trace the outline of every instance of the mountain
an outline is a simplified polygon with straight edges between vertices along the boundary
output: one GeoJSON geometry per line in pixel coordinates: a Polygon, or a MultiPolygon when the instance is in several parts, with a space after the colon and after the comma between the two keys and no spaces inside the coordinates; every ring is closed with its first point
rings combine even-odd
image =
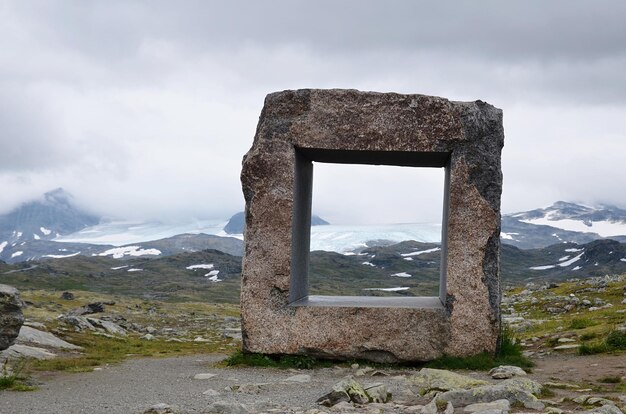
{"type": "MultiPolygon", "coordinates": [[[[79,255],[62,259],[47,259],[11,264],[0,262],[0,282],[23,288],[67,290],[72,289],[182,301],[192,297],[212,302],[238,302],[242,258],[215,250],[205,250],[197,252],[184,252],[166,256],[127,257],[122,261],[111,256],[87,256],[79,255]]],[[[322,251],[310,252],[309,290],[311,294],[378,296],[437,296],[439,279],[440,245],[408,241],[392,245],[365,247],[350,254],[322,251]]],[[[582,279],[591,277],[626,273],[626,244],[611,240],[598,240],[585,244],[559,243],[545,248],[526,250],[503,244],[501,252],[502,284],[507,285],[522,285],[528,282],[557,282],[573,278],[582,279]]]]}
{"type": "Polygon", "coordinates": [[[119,246],[83,243],[60,242],[48,240],[29,240],[11,244],[0,250],[0,258],[8,263],[14,263],[44,259],[67,259],[78,255],[87,256],[111,257],[115,259],[125,259],[141,257],[163,257],[185,252],[195,252],[210,249],[218,250],[233,256],[243,256],[243,241],[232,237],[225,237],[203,234],[181,234],[175,236],[156,240],[119,246]]]}
{"type": "Polygon", "coordinates": [[[544,247],[561,242],[585,243],[601,239],[611,239],[626,242],[626,210],[614,206],[604,205],[593,207],[562,201],[558,201],[549,207],[506,215],[502,216],[502,231],[501,236],[502,242],[526,249],[544,247]]]}
{"type": "Polygon", "coordinates": [[[52,191],[45,193],[42,199],[25,203],[8,213],[0,216],[0,247],[4,244],[4,248],[12,244],[32,240],[50,240],[58,236],[73,233],[89,226],[95,225],[100,221],[99,217],[76,208],[72,203],[72,197],[60,187],[52,191]]]}
{"type": "MultiPolygon", "coordinates": [[[[231,217],[226,225],[223,229],[225,233],[230,234],[243,234],[245,227],[245,212],[238,212],[231,217]]],[[[311,215],[311,225],[314,226],[322,225],[326,225],[330,224],[330,223],[316,215],[311,215]]]]}

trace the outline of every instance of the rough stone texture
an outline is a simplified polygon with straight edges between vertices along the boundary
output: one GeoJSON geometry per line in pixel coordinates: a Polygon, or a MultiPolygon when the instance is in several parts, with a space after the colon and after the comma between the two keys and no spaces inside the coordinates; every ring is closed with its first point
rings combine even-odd
{"type": "Polygon", "coordinates": [[[21,309],[23,304],[19,296],[19,291],[11,286],[0,284],[0,351],[8,348],[16,341],[23,323],[24,319],[21,309]]]}
{"type": "Polygon", "coordinates": [[[53,334],[35,329],[27,326],[23,326],[20,330],[19,335],[16,342],[23,344],[33,344],[39,346],[62,349],[75,350],[83,349],[81,347],[74,345],[54,336],[53,334]]]}
{"type": "Polygon", "coordinates": [[[246,204],[246,226],[241,295],[243,346],[246,351],[274,354],[306,354],[343,359],[362,358],[377,361],[430,360],[444,354],[462,356],[496,350],[500,324],[499,252],[501,176],[501,151],[503,143],[502,111],[484,102],[453,102],[437,97],[365,92],[350,90],[298,90],[274,93],[267,96],[252,147],[244,158],[241,178],[246,204]],[[296,160],[321,151],[331,152],[343,162],[356,163],[353,157],[372,156],[368,163],[421,166],[398,161],[403,155],[444,154],[450,179],[447,236],[447,281],[442,295],[443,305],[436,307],[371,307],[366,303],[347,306],[292,306],[289,298],[292,285],[292,237],[296,160]],[[402,155],[390,162],[382,162],[391,154],[402,155]]]}

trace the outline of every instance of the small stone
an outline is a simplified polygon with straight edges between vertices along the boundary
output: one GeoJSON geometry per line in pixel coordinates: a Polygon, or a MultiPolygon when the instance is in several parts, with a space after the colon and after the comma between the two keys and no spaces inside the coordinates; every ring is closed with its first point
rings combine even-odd
{"type": "Polygon", "coordinates": [[[592,398],[587,399],[586,404],[591,405],[603,405],[601,406],[608,405],[614,405],[616,404],[612,401],[605,398],[594,397],[590,397],[592,398]]]}
{"type": "Polygon", "coordinates": [[[468,405],[464,408],[464,412],[469,413],[480,412],[488,410],[498,410],[507,412],[510,411],[510,402],[505,399],[500,399],[492,402],[484,403],[477,403],[468,405]]]}
{"type": "Polygon", "coordinates": [[[175,414],[179,412],[178,409],[167,404],[161,403],[152,406],[146,410],[141,413],[144,414],[175,414]]]}
{"type": "Polygon", "coordinates": [[[373,371],[373,368],[369,367],[363,367],[365,368],[358,369],[355,374],[357,376],[363,376],[367,374],[372,371],[373,371]]]}
{"type": "Polygon", "coordinates": [[[342,401],[332,406],[333,411],[338,411],[342,412],[355,411],[355,407],[349,402],[345,401],[342,401]]]}
{"type": "Polygon", "coordinates": [[[147,334],[146,334],[140,337],[140,339],[148,340],[150,341],[155,339],[155,336],[149,333],[147,334]]]}
{"type": "Polygon", "coordinates": [[[575,349],[580,347],[580,345],[578,344],[570,344],[566,345],[560,345],[558,346],[553,348],[554,350],[559,351],[575,349]]]}
{"type": "Polygon", "coordinates": [[[75,298],[74,294],[70,292],[66,291],[64,293],[63,291],[60,297],[63,300],[74,300],[75,298]]]}
{"type": "Polygon", "coordinates": [[[559,408],[555,407],[548,407],[545,411],[546,414],[563,414],[565,411],[559,408]]]}
{"type": "Polygon", "coordinates": [[[571,338],[562,337],[557,340],[558,343],[569,343],[576,342],[576,340],[571,338]]]}
{"type": "Polygon", "coordinates": [[[221,394],[217,391],[213,389],[208,389],[202,393],[203,395],[210,396],[217,396],[221,394]]]}
{"type": "Polygon", "coordinates": [[[208,373],[202,373],[194,375],[193,379],[198,380],[203,380],[210,379],[216,376],[216,374],[208,373]]]}
{"type": "Polygon", "coordinates": [[[592,396],[588,395],[581,395],[581,396],[574,398],[572,401],[578,404],[583,404],[592,396]]]}
{"type": "Polygon", "coordinates": [[[287,378],[283,381],[288,382],[303,383],[307,383],[311,381],[311,376],[307,374],[299,374],[287,378]]]}
{"type": "Polygon", "coordinates": [[[495,379],[506,379],[511,378],[515,376],[525,376],[528,374],[524,370],[520,368],[515,366],[505,365],[501,365],[501,366],[494,368],[489,371],[489,375],[495,379]]]}
{"type": "Polygon", "coordinates": [[[327,407],[331,407],[338,404],[342,402],[350,402],[350,396],[344,390],[338,391],[334,391],[334,390],[329,393],[319,398],[316,403],[327,407]]]}
{"type": "Polygon", "coordinates": [[[206,408],[203,412],[205,414],[248,414],[249,412],[247,408],[242,404],[234,402],[229,402],[219,401],[215,402],[206,408]]]}

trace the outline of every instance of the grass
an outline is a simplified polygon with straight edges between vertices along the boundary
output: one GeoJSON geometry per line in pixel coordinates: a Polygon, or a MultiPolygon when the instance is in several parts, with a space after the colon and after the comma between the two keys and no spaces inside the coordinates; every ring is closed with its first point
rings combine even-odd
{"type": "Polygon", "coordinates": [[[594,354],[618,351],[626,350],[626,331],[611,330],[602,342],[594,344],[583,344],[580,346],[578,351],[580,355],[590,355],[594,354]]]}
{"type": "MultiPolygon", "coordinates": [[[[467,357],[444,356],[424,364],[417,365],[432,368],[455,370],[487,370],[500,365],[513,365],[528,369],[534,365],[529,359],[523,356],[521,346],[514,340],[509,331],[504,330],[499,351],[495,356],[485,352],[467,357]]],[[[230,366],[243,366],[266,367],[285,369],[290,368],[307,369],[332,366],[337,362],[324,359],[320,359],[308,356],[270,355],[237,351],[226,360],[225,365],[230,366]]],[[[368,361],[354,361],[348,363],[360,363],[367,366],[386,368],[394,368],[410,366],[417,366],[413,364],[379,364],[368,361]]]]}
{"type": "Polygon", "coordinates": [[[77,356],[37,361],[33,362],[31,369],[39,371],[54,371],[85,372],[92,371],[94,367],[121,362],[130,356],[137,357],[163,357],[216,352],[229,341],[211,342],[169,342],[162,340],[145,340],[135,337],[131,337],[120,339],[98,336],[88,333],[76,333],[68,335],[67,339],[71,342],[84,348],[84,352],[77,356]]]}
{"type": "Polygon", "coordinates": [[[285,369],[295,368],[298,369],[309,369],[321,367],[328,367],[333,366],[333,362],[328,360],[320,359],[309,356],[291,355],[268,355],[257,353],[251,353],[239,351],[230,356],[224,363],[228,366],[243,366],[266,367],[285,369]]]}
{"type": "Polygon", "coordinates": [[[596,325],[597,324],[593,321],[589,319],[585,318],[575,318],[570,321],[570,329],[582,329],[596,325]]]}
{"type": "Polygon", "coordinates": [[[616,376],[614,377],[605,377],[598,380],[598,382],[605,383],[619,384],[621,382],[621,378],[616,376]]]}
{"type": "Polygon", "coordinates": [[[0,372],[0,390],[23,391],[32,391],[36,389],[35,387],[31,386],[26,383],[27,379],[26,377],[22,375],[26,362],[25,360],[18,360],[13,363],[12,366],[9,366],[9,361],[6,359],[2,366],[2,370],[0,372]]]}

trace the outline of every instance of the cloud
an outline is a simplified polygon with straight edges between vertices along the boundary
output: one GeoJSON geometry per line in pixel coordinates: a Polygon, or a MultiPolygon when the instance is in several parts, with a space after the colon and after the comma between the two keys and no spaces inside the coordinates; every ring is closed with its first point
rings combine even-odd
{"type": "MultiPolygon", "coordinates": [[[[113,1],[103,2],[66,1],[62,7],[50,2],[5,2],[0,8],[0,36],[6,46],[0,49],[0,197],[3,211],[25,199],[61,185],[72,191],[79,202],[104,214],[153,218],[226,217],[243,206],[238,176],[242,157],[251,144],[264,96],[271,91],[309,87],[338,88],[432,94],[456,100],[485,100],[504,110],[506,139],[503,157],[504,179],[503,210],[514,211],[562,199],[610,202],[626,206],[626,197],[613,187],[626,179],[623,165],[626,97],[626,26],[622,21],[626,4],[618,1],[527,1],[523,2],[321,1],[226,2],[208,1],[113,1]]],[[[362,186],[362,171],[342,173],[351,184],[348,193],[361,204],[372,203],[370,212],[359,213],[359,220],[377,221],[381,210],[403,222],[424,204],[436,206],[420,214],[425,217],[440,215],[437,201],[421,204],[412,191],[405,192],[418,178],[376,173],[362,186]],[[361,197],[370,191],[380,197],[368,200],[361,197]],[[380,201],[399,198],[400,202],[384,205],[380,201]]],[[[342,220],[340,211],[333,211],[337,194],[346,191],[332,186],[316,200],[327,216],[342,220]]],[[[436,180],[426,179],[424,187],[437,189],[436,180]]],[[[323,170],[317,181],[326,181],[323,170]]]]}

